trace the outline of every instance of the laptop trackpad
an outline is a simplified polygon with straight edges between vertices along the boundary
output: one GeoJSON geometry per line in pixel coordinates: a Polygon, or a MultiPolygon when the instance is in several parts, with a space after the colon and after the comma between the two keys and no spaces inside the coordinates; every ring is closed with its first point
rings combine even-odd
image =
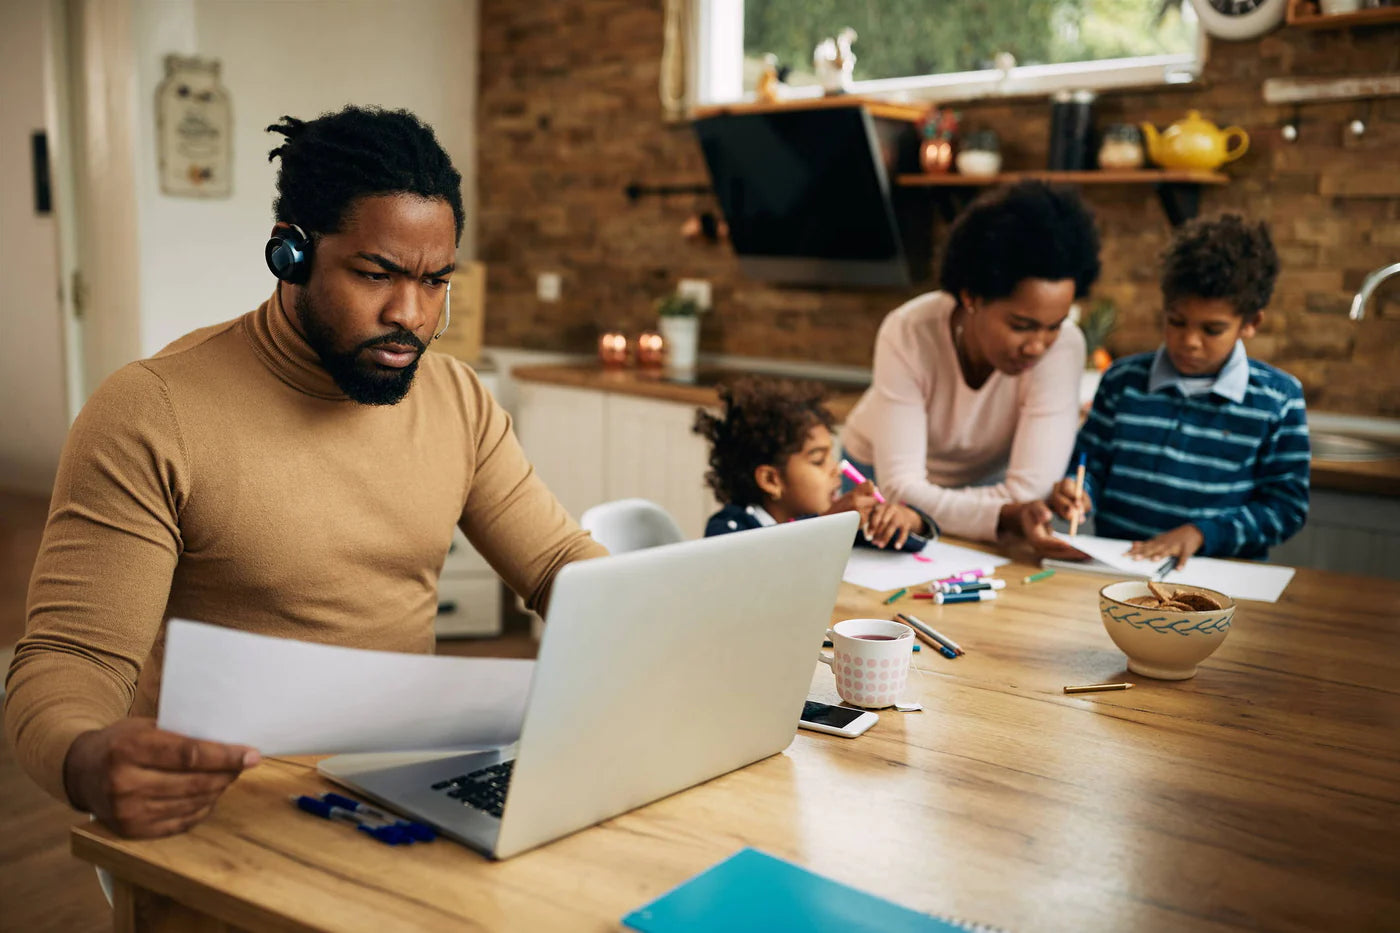
{"type": "Polygon", "coordinates": [[[517,747],[513,745],[505,748],[471,752],[364,753],[333,756],[318,763],[318,771],[330,780],[348,787],[393,810],[433,825],[446,835],[489,853],[499,829],[499,819],[444,792],[441,783],[513,758],[517,747]]]}

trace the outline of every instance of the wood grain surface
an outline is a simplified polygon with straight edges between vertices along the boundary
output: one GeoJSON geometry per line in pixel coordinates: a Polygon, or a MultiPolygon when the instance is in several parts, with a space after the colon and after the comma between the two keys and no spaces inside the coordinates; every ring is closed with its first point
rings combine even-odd
{"type": "MultiPolygon", "coordinates": [[[[287,795],[328,790],[307,759],[270,760],[237,782],[208,821],[183,836],[144,842],[121,841],[100,827],[74,829],[73,851],[130,882],[149,917],[197,912],[247,930],[616,930],[623,915],[748,844],[921,911],[965,917],[1012,930],[1379,930],[1400,928],[1400,583],[1300,570],[1278,604],[1241,602],[1230,635],[1193,680],[1161,683],[1129,673],[1099,621],[1095,593],[1109,578],[1065,572],[1030,585],[1019,582],[1033,567],[1019,562],[1001,570],[1009,585],[997,602],[936,607],[907,597],[886,608],[882,594],[845,585],[832,619],[913,613],[958,641],[968,654],[952,662],[926,650],[916,656],[910,691],[926,708],[914,714],[884,710],[873,729],[855,740],[800,731],[786,752],[499,864],[447,841],[394,849],[293,809],[287,795]],[[1133,681],[1130,691],[1065,697],[1064,684],[1133,681]]],[[[812,696],[836,701],[829,671],[817,664],[812,696]]]]}

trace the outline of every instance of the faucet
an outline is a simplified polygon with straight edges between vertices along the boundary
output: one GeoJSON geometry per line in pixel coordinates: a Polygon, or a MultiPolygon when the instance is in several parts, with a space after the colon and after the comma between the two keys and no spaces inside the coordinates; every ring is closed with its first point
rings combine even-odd
{"type": "Polygon", "coordinates": [[[1363,319],[1366,302],[1380,283],[1392,276],[1400,274],[1400,261],[1371,272],[1364,280],[1360,289],[1353,298],[1348,317],[1355,322],[1363,319]]]}

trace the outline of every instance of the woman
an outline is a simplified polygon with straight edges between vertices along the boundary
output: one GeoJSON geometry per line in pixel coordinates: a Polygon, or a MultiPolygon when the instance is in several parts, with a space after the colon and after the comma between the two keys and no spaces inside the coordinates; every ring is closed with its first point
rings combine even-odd
{"type": "MultiPolygon", "coordinates": [[[[920,295],[888,314],[876,340],[872,384],[847,419],[842,438],[849,459],[891,497],[933,516],[944,533],[990,541],[1003,531],[1021,531],[1021,511],[1044,498],[1065,471],[1078,423],[1078,386],[1085,362],[1085,344],[1079,329],[1067,319],[1073,300],[1084,297],[1099,273],[1098,240],[1092,216],[1076,194],[1038,182],[1024,182],[979,198],[951,227],[941,269],[942,291],[920,295]]],[[[871,530],[871,539],[882,547],[920,521],[912,509],[890,510],[871,530]]]]}

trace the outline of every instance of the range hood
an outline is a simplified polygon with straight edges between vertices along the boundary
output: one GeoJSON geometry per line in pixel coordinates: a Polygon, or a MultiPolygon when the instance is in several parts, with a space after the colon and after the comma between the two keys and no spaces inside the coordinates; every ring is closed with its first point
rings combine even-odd
{"type": "Polygon", "coordinates": [[[727,113],[696,119],[694,126],[741,271],[753,278],[782,284],[904,288],[926,280],[930,273],[932,210],[927,191],[892,187],[892,178],[899,173],[917,171],[917,136],[911,122],[873,116],[864,105],[826,108],[727,113]]]}

